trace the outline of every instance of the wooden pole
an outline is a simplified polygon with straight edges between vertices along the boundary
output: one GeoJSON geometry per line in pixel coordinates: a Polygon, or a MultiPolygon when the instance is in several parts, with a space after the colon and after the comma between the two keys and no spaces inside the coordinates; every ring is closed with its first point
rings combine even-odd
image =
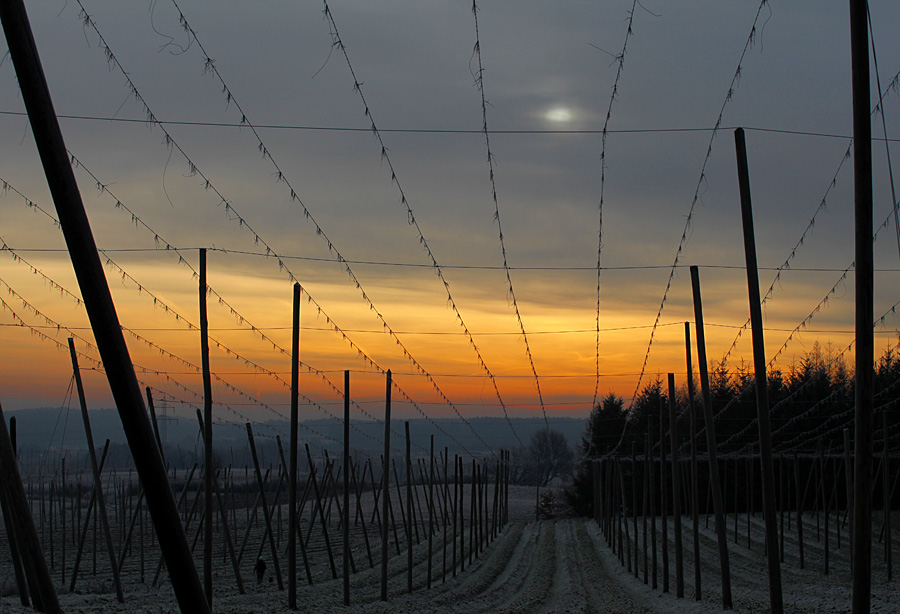
{"type": "MultiPolygon", "coordinates": [[[[285,471],[279,470],[279,476],[272,504],[269,507],[270,519],[274,516],[279,508],[278,501],[284,484],[286,480],[285,471]]],[[[262,556],[265,549],[269,531],[270,531],[268,524],[264,529],[264,533],[259,545],[256,556],[257,559],[262,556]]],[[[275,531],[276,522],[273,518],[272,526],[272,530],[275,531]]],[[[276,441],[280,443],[280,437],[276,435],[276,441]]],[[[271,471],[271,464],[269,469],[271,471]]]]}
{"type": "Polygon", "coordinates": [[[288,595],[289,609],[297,610],[297,571],[296,558],[298,513],[297,508],[298,446],[299,410],[299,345],[301,285],[296,282],[293,287],[292,304],[292,342],[291,365],[291,395],[289,457],[289,515],[288,538],[288,595]]]}
{"type": "Polygon", "coordinates": [[[671,461],[672,467],[674,535],[676,574],[676,598],[684,598],[683,550],[681,517],[682,513],[681,504],[681,483],[678,457],[677,453],[678,447],[678,437],[675,406],[675,384],[674,373],[668,373],[668,380],[669,393],[668,398],[670,444],[672,457],[671,461]]]}
{"type": "Polygon", "coordinates": [[[218,478],[214,482],[215,491],[217,502],[217,506],[220,512],[221,520],[226,542],[226,546],[232,565],[240,595],[245,593],[239,566],[233,544],[231,534],[228,528],[227,511],[218,483],[218,478]]]}
{"type": "MultiPolygon", "coordinates": [[[[189,472],[184,485],[178,499],[177,505],[186,505],[187,494],[198,465],[195,462],[189,472]]],[[[154,577],[151,582],[151,585],[156,586],[164,561],[164,557],[160,556],[157,561],[154,577]]],[[[95,514],[94,519],[94,534],[95,536],[97,531],[96,520],[97,516],[95,514]]],[[[193,508],[187,518],[188,523],[192,517],[193,511],[193,508]]],[[[94,559],[94,572],[96,569],[96,562],[94,559]]]]}
{"type": "Polygon", "coordinates": [[[16,458],[18,459],[17,434],[17,421],[15,416],[11,416],[9,420],[9,429],[11,444],[16,458]]]}
{"type": "Polygon", "coordinates": [[[432,579],[433,563],[432,559],[433,549],[434,517],[434,437],[433,433],[430,437],[430,474],[428,483],[429,491],[429,501],[428,505],[429,515],[428,553],[427,574],[427,588],[431,589],[432,579]]]}
{"type": "Polygon", "coordinates": [[[133,536],[134,530],[138,523],[140,513],[143,505],[144,493],[141,487],[139,494],[137,503],[131,516],[131,520],[129,524],[124,543],[119,555],[118,564],[117,562],[118,573],[121,575],[125,560],[126,554],[131,544],[133,536]]]}
{"type": "Polygon", "coordinates": [[[718,540],[720,565],[722,580],[722,596],[723,608],[729,609],[733,607],[731,587],[730,570],[724,512],[718,464],[716,452],[715,430],[709,381],[704,328],[698,267],[690,266],[691,273],[698,355],[709,464],[710,478],[715,519],[715,528],[718,540]]]}
{"type": "MultiPolygon", "coordinates": [[[[305,449],[310,470],[309,479],[312,480],[314,494],[316,498],[316,502],[312,513],[314,519],[316,511],[318,511],[328,556],[333,579],[337,579],[337,573],[329,536],[327,529],[327,523],[324,513],[324,509],[321,503],[321,495],[316,476],[316,471],[308,444],[305,444],[305,449]]],[[[313,527],[311,522],[309,530],[310,535],[313,527]]]]}
{"type": "Polygon", "coordinates": [[[459,500],[458,492],[460,487],[459,466],[459,460],[458,455],[454,454],[454,487],[452,507],[453,520],[452,525],[452,541],[451,564],[453,577],[456,577],[457,549],[456,537],[458,529],[458,516],[457,512],[459,500]]]}
{"type": "Polygon", "coordinates": [[[361,500],[361,492],[360,483],[364,477],[365,473],[365,466],[363,466],[363,471],[359,481],[357,478],[357,466],[351,459],[351,479],[354,490],[356,503],[356,512],[355,516],[357,520],[361,521],[367,556],[370,565],[370,569],[374,567],[374,561],[372,556],[371,547],[366,524],[365,515],[361,500]]]}
{"type": "Polygon", "coordinates": [[[694,599],[699,602],[702,598],[701,568],[700,559],[699,512],[699,482],[697,456],[697,435],[696,412],[694,404],[694,386],[691,347],[690,322],[684,322],[687,378],[688,407],[690,431],[691,508],[692,520],[694,574],[694,599]]]}
{"type": "MultiPolygon", "coordinates": [[[[829,526],[830,504],[826,488],[824,448],[820,445],[818,458],[821,478],[820,480],[822,493],[824,532],[824,559],[823,563],[824,567],[824,574],[828,576],[830,569],[830,535],[829,526]]],[[[837,483],[835,480],[835,487],[837,483]]]]}
{"type": "Polygon", "coordinates": [[[148,504],[162,550],[170,570],[174,592],[182,610],[200,614],[207,614],[209,610],[167,479],[166,470],[158,451],[144,406],[141,393],[112,299],[58,123],[24,6],[24,0],[12,0],[0,3],[0,16],[31,126],[54,202],[101,358],[137,470],[147,490],[148,504]]]}
{"type": "Polygon", "coordinates": [[[79,399],[85,432],[87,445],[91,463],[97,497],[98,514],[104,531],[111,568],[113,576],[117,599],[119,603],[124,603],[124,596],[122,590],[111,533],[102,490],[101,480],[85,398],[83,385],[74,344],[74,340],[71,336],[68,340],[77,392],[79,399]]]}
{"type": "Polygon", "coordinates": [[[778,465],[779,469],[779,533],[779,561],[784,564],[785,534],[785,517],[786,503],[785,499],[786,495],[785,490],[785,460],[784,455],[780,456],[778,465]]]}
{"type": "MultiPolygon", "coordinates": [[[[248,506],[248,516],[245,530],[238,553],[238,561],[241,561],[255,520],[257,517],[261,496],[258,492],[257,495],[252,506],[248,506]]],[[[263,478],[263,483],[267,484],[271,469],[268,468],[263,478]]],[[[244,486],[249,487],[249,482],[246,482],[244,486]]]]}
{"type": "Polygon", "coordinates": [[[465,466],[462,457],[459,457],[459,472],[460,474],[458,503],[459,515],[459,530],[460,538],[459,542],[460,556],[460,572],[464,572],[465,568],[465,519],[464,496],[465,490],[464,486],[465,474],[465,466]]]}
{"type": "Polygon", "coordinates": [[[66,484],[65,455],[61,459],[61,477],[60,500],[61,550],[61,584],[65,585],[66,565],[66,484]]]}
{"type": "Polygon", "coordinates": [[[207,256],[205,247],[199,249],[199,301],[201,362],[204,397],[203,425],[202,430],[204,445],[204,520],[203,577],[205,594],[211,610],[213,602],[213,577],[212,562],[213,540],[213,483],[214,479],[212,429],[212,393],[209,349],[207,303],[207,256]]]}
{"type": "Polygon", "coordinates": [[[412,541],[412,528],[407,520],[406,510],[399,475],[397,470],[396,463],[392,460],[391,465],[394,476],[394,480],[398,497],[398,505],[401,515],[401,521],[403,525],[407,541],[412,541]]]}
{"type": "Polygon", "coordinates": [[[274,541],[274,534],[269,510],[266,500],[261,472],[251,424],[248,421],[246,428],[257,481],[260,491],[261,504],[265,519],[273,564],[275,569],[277,582],[279,590],[284,590],[283,581],[278,560],[278,551],[274,541]]]}
{"type": "Polygon", "coordinates": [[[649,567],[648,560],[648,549],[647,545],[648,539],[648,525],[647,520],[649,508],[649,487],[650,481],[649,477],[650,471],[649,448],[649,436],[645,436],[644,455],[644,459],[642,503],[642,516],[643,572],[643,582],[646,586],[648,582],[649,567]]]}
{"type": "Polygon", "coordinates": [[[410,426],[408,420],[405,423],[406,464],[407,516],[410,528],[407,533],[408,549],[407,563],[408,565],[407,575],[408,583],[408,592],[413,593],[413,556],[412,529],[413,520],[412,489],[412,472],[411,449],[410,426]]]}
{"type": "MultiPolygon", "coordinates": [[[[217,470],[212,482],[214,490],[215,500],[215,506],[218,508],[226,543],[226,553],[230,557],[238,588],[240,594],[244,594],[244,588],[242,579],[239,568],[239,561],[234,550],[230,531],[229,530],[226,510],[219,485],[217,470]]],[[[201,433],[205,433],[205,421],[198,408],[197,413],[201,433]]],[[[208,516],[204,515],[204,522],[208,522],[208,516]]],[[[213,503],[205,501],[205,504],[213,503]]],[[[140,507],[140,498],[138,504],[140,507]]]]}
{"type": "Polygon", "coordinates": [[[443,501],[442,528],[443,526],[442,539],[442,583],[446,582],[447,545],[448,512],[449,478],[448,467],[449,469],[448,447],[445,446],[443,458],[443,477],[444,481],[442,493],[443,501]]]}
{"type": "MultiPolygon", "coordinates": [[[[0,508],[2,512],[6,532],[11,554],[11,562],[13,566],[17,590],[22,607],[30,607],[30,601],[28,595],[28,587],[17,537],[16,525],[13,525],[11,504],[7,499],[5,489],[0,488],[0,508]]],[[[16,448],[12,434],[14,432],[15,418],[11,416],[10,421],[11,446],[15,454],[16,448]]]]}
{"type": "Polygon", "coordinates": [[[11,523],[15,528],[15,533],[9,537],[17,540],[31,594],[32,603],[35,609],[50,614],[62,613],[55,588],[45,560],[19,471],[15,453],[1,408],[0,409],[0,475],[0,489],[3,493],[2,498],[7,504],[10,513],[11,523]]]}
{"type": "MultiPolygon", "coordinates": [[[[852,506],[853,484],[853,472],[851,454],[851,449],[850,434],[848,429],[843,429],[844,456],[845,482],[847,501],[847,509],[850,513],[850,542],[852,551],[853,535],[852,506]]],[[[840,525],[840,519],[838,515],[838,532],[840,525]]],[[[852,571],[852,553],[851,551],[851,573],[852,571]]],[[[837,484],[837,473],[835,476],[835,484],[837,484]]]]}
{"type": "Polygon", "coordinates": [[[797,501],[797,514],[796,521],[798,537],[797,538],[798,542],[799,564],[800,569],[805,569],[805,556],[802,525],[802,516],[803,506],[805,502],[805,492],[800,497],[800,477],[799,458],[796,451],[793,456],[794,476],[796,497],[797,501]]]}
{"type": "Polygon", "coordinates": [[[890,472],[890,444],[888,434],[887,417],[887,410],[882,410],[883,428],[883,437],[884,441],[882,454],[883,462],[882,481],[883,497],[885,561],[887,569],[887,578],[890,582],[893,577],[892,564],[893,560],[892,553],[891,520],[890,472]]]}
{"type": "Polygon", "coordinates": [[[387,587],[388,583],[388,528],[389,502],[390,497],[389,482],[390,436],[391,438],[390,424],[392,379],[392,375],[389,369],[386,374],[384,436],[384,447],[382,459],[383,470],[382,477],[382,516],[384,520],[381,525],[381,601],[387,601],[388,595],[387,587]]]}
{"type": "MultiPolygon", "coordinates": [[[[651,458],[648,466],[650,489],[649,495],[650,499],[650,517],[651,525],[650,529],[651,539],[651,586],[654,590],[658,588],[658,562],[657,547],[656,524],[656,500],[657,496],[656,483],[654,472],[654,467],[655,461],[651,458]]],[[[648,416],[648,428],[646,449],[648,456],[652,450],[653,432],[653,420],[652,416],[648,416]]]]}
{"type": "Polygon", "coordinates": [[[158,421],[156,416],[154,403],[151,389],[148,385],[145,389],[148,407],[151,420],[151,424],[156,442],[161,456],[165,462],[165,454],[159,431],[158,421]]]}
{"type": "MultiPolygon", "coordinates": [[[[627,561],[627,570],[630,574],[632,570],[631,544],[628,526],[628,518],[626,514],[626,492],[624,478],[622,468],[621,457],[616,455],[615,465],[618,476],[618,480],[620,495],[619,516],[620,514],[619,530],[620,550],[624,550],[624,554],[627,561]]],[[[620,553],[620,560],[624,556],[620,553]]]]}
{"type": "Polygon", "coordinates": [[[313,582],[305,541],[302,536],[302,528],[300,525],[300,520],[311,490],[311,481],[307,479],[296,516],[297,530],[297,540],[300,546],[301,556],[302,556],[308,584],[311,586],[313,582]]]}
{"type": "Polygon", "coordinates": [[[852,614],[862,614],[871,610],[871,494],[873,447],[874,379],[874,288],[872,165],[867,5],[866,0],[850,0],[851,61],[852,71],[853,147],[855,219],[855,283],[856,305],[855,330],[856,348],[854,501],[852,559],[852,614]]]}
{"type": "Polygon", "coordinates": [[[638,487],[637,478],[638,474],[636,456],[636,442],[632,440],[631,453],[631,459],[632,477],[631,481],[632,499],[632,519],[634,540],[633,544],[634,548],[634,564],[633,571],[635,579],[639,577],[639,550],[638,527],[637,515],[638,503],[638,487]]]}
{"type": "Polygon", "coordinates": [[[756,251],[747,155],[744,131],[739,127],[734,133],[735,137],[745,253],[752,335],[757,407],[757,420],[760,442],[760,462],[764,520],[766,536],[770,605],[773,614],[781,614],[784,608],[782,591],[781,570],[777,546],[777,522],[775,502],[775,482],[770,423],[766,365],[756,251]]]}
{"type": "Polygon", "coordinates": [[[343,599],[345,607],[350,604],[350,545],[349,541],[350,535],[350,492],[349,488],[350,480],[350,370],[344,370],[344,407],[343,444],[343,508],[342,512],[343,524],[343,599]]]}
{"type": "Polygon", "coordinates": [[[661,543],[662,565],[663,593],[669,593],[669,556],[668,523],[668,486],[666,478],[666,452],[665,429],[665,412],[662,399],[660,399],[660,412],[659,435],[660,458],[659,462],[660,476],[660,504],[661,526],[662,538],[661,543]]]}
{"type": "Polygon", "coordinates": [[[469,533],[469,560],[470,566],[474,563],[474,559],[477,554],[477,540],[476,542],[477,524],[477,469],[476,461],[473,457],[472,462],[471,478],[470,501],[470,512],[469,516],[470,520],[469,533]]]}

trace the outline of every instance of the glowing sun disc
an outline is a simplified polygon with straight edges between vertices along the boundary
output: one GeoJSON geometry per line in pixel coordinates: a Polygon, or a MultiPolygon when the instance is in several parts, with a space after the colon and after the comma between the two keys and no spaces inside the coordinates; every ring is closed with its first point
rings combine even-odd
{"type": "Polygon", "coordinates": [[[563,107],[557,107],[548,111],[545,116],[548,121],[559,123],[564,123],[572,120],[573,115],[570,109],[563,107]]]}

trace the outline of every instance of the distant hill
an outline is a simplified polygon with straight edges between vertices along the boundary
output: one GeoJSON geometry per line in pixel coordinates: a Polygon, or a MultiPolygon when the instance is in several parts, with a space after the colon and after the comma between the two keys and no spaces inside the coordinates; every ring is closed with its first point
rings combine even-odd
{"type": "MultiPolygon", "coordinates": [[[[472,428],[458,420],[409,420],[414,456],[423,456],[433,433],[436,454],[447,448],[450,454],[482,456],[490,454],[489,450],[516,448],[519,444],[505,418],[475,417],[467,419],[472,428]]],[[[16,417],[18,448],[26,454],[41,455],[47,451],[67,450],[74,454],[87,449],[81,413],[78,409],[39,408],[4,412],[7,419],[16,417]]],[[[189,465],[201,455],[198,420],[186,416],[168,417],[159,424],[168,462],[178,466],[189,465]]],[[[343,424],[337,420],[319,419],[303,422],[300,429],[301,456],[305,455],[303,444],[308,444],[313,454],[339,455],[342,450],[343,424]]],[[[240,466],[248,463],[248,438],[245,426],[232,423],[214,423],[214,446],[221,463],[240,466]]],[[[106,439],[110,439],[117,465],[127,459],[126,441],[118,413],[112,409],[97,409],[89,412],[95,445],[100,448],[106,439]]],[[[357,456],[378,458],[383,451],[384,425],[369,421],[351,421],[351,444],[357,456]]],[[[288,445],[289,422],[284,421],[269,421],[252,426],[263,465],[278,460],[276,435],[280,436],[285,452],[288,445]]],[[[571,418],[552,418],[551,429],[561,432],[573,448],[579,442],[585,426],[585,420],[571,418]]],[[[511,419],[516,434],[526,445],[533,433],[546,428],[541,418],[511,419]]],[[[400,456],[405,449],[403,421],[392,421],[391,456],[400,456]]]]}

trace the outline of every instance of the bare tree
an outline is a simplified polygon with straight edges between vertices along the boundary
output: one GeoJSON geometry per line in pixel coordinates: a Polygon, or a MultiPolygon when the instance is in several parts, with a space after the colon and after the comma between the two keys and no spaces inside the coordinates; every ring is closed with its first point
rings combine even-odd
{"type": "Polygon", "coordinates": [[[521,447],[514,451],[512,460],[515,467],[513,474],[513,480],[523,484],[546,487],[556,478],[564,478],[571,475],[574,467],[574,455],[562,433],[551,430],[544,429],[535,432],[526,447],[521,447]]]}

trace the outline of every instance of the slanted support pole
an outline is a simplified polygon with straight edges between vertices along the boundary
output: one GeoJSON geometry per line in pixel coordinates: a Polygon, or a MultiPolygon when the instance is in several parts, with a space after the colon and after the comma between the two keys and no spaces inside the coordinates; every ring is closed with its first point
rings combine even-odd
{"type": "Polygon", "coordinates": [[[758,429],[760,444],[760,461],[770,602],[771,614],[780,614],[784,611],[778,543],[775,491],[775,480],[769,414],[767,376],[755,240],[748,163],[744,131],[739,127],[734,134],[735,138],[747,277],[755,375],[758,429]]]}
{"type": "Polygon", "coordinates": [[[69,338],[68,340],[77,392],[80,404],[95,487],[98,512],[103,527],[118,603],[124,603],[124,597],[121,585],[111,533],[102,490],[102,482],[97,461],[84,391],[73,338],[69,338]]]}
{"type": "Polygon", "coordinates": [[[278,560],[278,550],[275,544],[271,518],[265,495],[265,485],[263,480],[251,424],[248,422],[246,426],[247,433],[258,486],[260,490],[260,501],[264,516],[269,544],[275,570],[278,587],[279,590],[284,590],[282,577],[278,560]]]}
{"type": "Polygon", "coordinates": [[[58,123],[24,6],[24,0],[6,0],[0,3],[0,17],[34,136],[54,203],[109,384],[140,479],[146,488],[148,506],[171,577],[173,589],[182,611],[203,614],[210,612],[178,513],[165,469],[145,410],[141,393],[112,299],[99,256],[58,123]]]}
{"type": "Polygon", "coordinates": [[[715,519],[715,528],[718,544],[722,591],[722,603],[724,609],[732,609],[733,605],[731,586],[729,558],[723,500],[716,448],[716,443],[708,369],[699,276],[699,269],[695,266],[690,267],[695,318],[696,337],[706,435],[709,467],[709,474],[715,519]]]}
{"type": "Polygon", "coordinates": [[[205,248],[201,248],[199,252],[199,305],[202,379],[204,392],[204,408],[202,426],[204,446],[204,544],[203,553],[204,569],[203,573],[204,589],[207,601],[211,609],[213,601],[213,572],[212,568],[214,507],[213,502],[213,484],[215,477],[215,470],[213,466],[212,417],[212,393],[209,350],[207,304],[207,257],[205,248]]]}

